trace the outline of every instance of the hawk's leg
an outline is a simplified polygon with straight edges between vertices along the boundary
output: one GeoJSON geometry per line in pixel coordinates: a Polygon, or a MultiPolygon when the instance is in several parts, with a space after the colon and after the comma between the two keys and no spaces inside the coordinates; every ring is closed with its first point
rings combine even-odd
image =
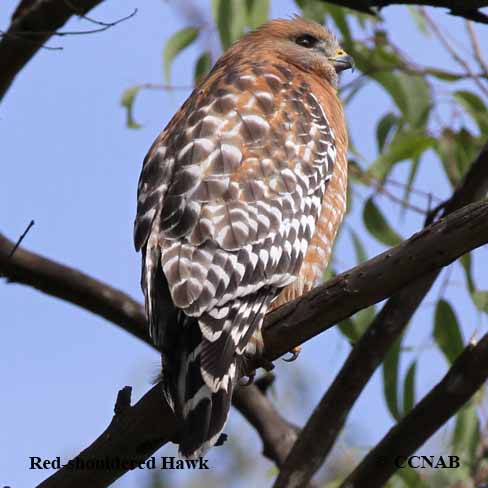
{"type": "Polygon", "coordinates": [[[242,375],[239,382],[239,386],[247,386],[253,383],[256,375],[256,370],[261,367],[268,372],[274,369],[275,365],[270,361],[261,356],[262,357],[254,355],[252,356],[247,355],[246,359],[250,362],[252,362],[252,369],[253,370],[249,371],[250,364],[248,368],[245,367],[242,375]]]}

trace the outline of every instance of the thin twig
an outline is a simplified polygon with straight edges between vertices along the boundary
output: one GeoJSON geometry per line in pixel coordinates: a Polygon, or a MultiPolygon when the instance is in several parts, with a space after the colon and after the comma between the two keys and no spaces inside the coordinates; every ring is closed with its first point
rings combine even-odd
{"type": "MultiPolygon", "coordinates": [[[[24,31],[18,30],[15,34],[15,38],[20,39],[24,39],[26,38],[30,41],[32,41],[31,37],[36,36],[56,36],[60,37],[93,34],[103,32],[135,16],[138,11],[136,7],[133,12],[126,16],[110,23],[97,23],[103,25],[100,27],[95,29],[75,31],[24,31]]],[[[8,32],[0,31],[1,36],[6,37],[10,37],[13,35],[8,32]]],[[[85,16],[79,16],[88,20],[85,16]]],[[[92,20],[91,20],[91,22],[97,22],[92,20]]]]}
{"type": "Polygon", "coordinates": [[[488,76],[488,65],[485,61],[482,55],[481,49],[477,35],[472,22],[473,21],[466,21],[466,25],[471,44],[473,49],[473,53],[476,60],[477,60],[480,67],[485,75],[488,76]]]}
{"type": "Polygon", "coordinates": [[[20,41],[24,43],[29,43],[37,46],[41,49],[53,51],[60,51],[64,49],[62,46],[49,46],[44,44],[40,45],[37,39],[32,39],[20,34],[15,33],[7,32],[0,30],[0,38],[8,38],[12,40],[20,41]]]}
{"type": "Polygon", "coordinates": [[[25,237],[30,230],[35,224],[34,220],[31,220],[25,230],[19,238],[15,244],[12,250],[9,255],[9,258],[12,258],[15,253],[25,237]]]}
{"type": "Polygon", "coordinates": [[[440,28],[427,12],[425,8],[418,9],[430,27],[432,31],[451,56],[456,63],[463,67],[473,80],[481,91],[488,97],[488,88],[481,82],[479,77],[474,73],[469,65],[457,52],[450,43],[440,28]]]}
{"type": "Polygon", "coordinates": [[[180,85],[162,84],[148,83],[144,83],[140,85],[139,85],[141,89],[166,91],[181,90],[186,91],[195,89],[195,85],[180,85]]]}
{"type": "MultiPolygon", "coordinates": [[[[411,193],[416,194],[423,197],[427,199],[429,204],[428,207],[429,208],[430,203],[433,200],[440,202],[443,200],[430,192],[424,191],[414,187],[410,188],[411,193]]],[[[407,186],[406,184],[393,179],[389,177],[385,179],[385,183],[405,189],[407,186]]]]}
{"type": "Polygon", "coordinates": [[[77,16],[95,25],[111,27],[115,25],[128,19],[136,14],[138,8],[135,8],[133,12],[127,16],[119,19],[119,20],[111,22],[107,22],[99,21],[90,17],[83,13],[83,11],[78,8],[69,0],[63,0],[65,4],[75,12],[77,16]]]}
{"type": "Polygon", "coordinates": [[[351,173],[354,173],[357,178],[362,180],[365,185],[370,186],[370,185],[379,193],[383,195],[390,200],[408,209],[424,216],[427,214],[427,210],[421,208],[415,205],[404,199],[398,197],[389,191],[383,184],[373,177],[364,172],[359,171],[358,169],[352,166],[350,169],[351,173]]]}

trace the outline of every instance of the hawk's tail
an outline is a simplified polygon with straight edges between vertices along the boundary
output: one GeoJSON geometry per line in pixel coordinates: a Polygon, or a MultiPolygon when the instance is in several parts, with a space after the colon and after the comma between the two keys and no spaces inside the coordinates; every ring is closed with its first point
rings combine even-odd
{"type": "Polygon", "coordinates": [[[227,420],[234,388],[240,373],[244,353],[248,351],[247,346],[252,336],[258,334],[267,308],[273,295],[264,290],[252,295],[238,299],[225,306],[213,309],[197,318],[186,316],[183,312],[179,312],[179,324],[178,343],[163,351],[163,382],[165,396],[175,412],[183,421],[179,451],[183,457],[192,458],[202,456],[207,450],[218,442],[227,420]]]}
{"type": "Polygon", "coordinates": [[[236,359],[232,358],[226,369],[226,384],[215,390],[206,383],[202,369],[202,352],[204,348],[205,340],[199,328],[198,320],[180,313],[180,333],[178,346],[173,345],[172,350],[163,351],[163,389],[166,399],[182,422],[182,429],[180,433],[179,448],[179,455],[186,458],[196,458],[202,455],[219,440],[227,419],[235,381],[236,359]]]}

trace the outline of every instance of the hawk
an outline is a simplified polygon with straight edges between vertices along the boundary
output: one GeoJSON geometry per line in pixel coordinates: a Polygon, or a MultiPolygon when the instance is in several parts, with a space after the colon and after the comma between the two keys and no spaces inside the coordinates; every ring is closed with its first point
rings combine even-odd
{"type": "Polygon", "coordinates": [[[347,136],[342,106],[337,95],[338,72],[352,67],[352,58],[343,51],[334,36],[321,25],[296,17],[289,20],[272,20],[239,40],[219,59],[209,74],[193,92],[152,145],[144,161],[139,183],[134,236],[136,249],[142,251],[142,284],[151,338],[162,354],[162,379],[164,396],[182,423],[179,452],[184,457],[198,457],[218,441],[227,418],[233,391],[241,374],[244,358],[262,352],[261,328],[265,312],[297,297],[319,283],[329,259],[332,245],[346,207],[347,163],[347,136]]]}

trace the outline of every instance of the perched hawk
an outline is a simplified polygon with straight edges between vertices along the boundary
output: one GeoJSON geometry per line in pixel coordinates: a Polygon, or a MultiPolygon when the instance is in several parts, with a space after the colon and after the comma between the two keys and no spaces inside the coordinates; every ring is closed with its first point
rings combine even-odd
{"type": "Polygon", "coordinates": [[[135,224],[135,247],[142,250],[142,282],[151,337],[162,354],[164,395],[183,424],[180,440],[180,454],[186,457],[196,457],[217,442],[226,421],[234,388],[240,376],[244,357],[262,350],[261,327],[264,316],[269,309],[297,297],[317,284],[326,268],[335,236],[346,207],[347,161],[347,137],[343,112],[336,90],[339,72],[352,66],[352,60],[340,47],[335,37],[320,25],[300,18],[289,20],[274,20],[243,37],[220,58],[211,72],[194,91],[153,144],[145,158],[138,188],[138,203],[135,224]]]}

